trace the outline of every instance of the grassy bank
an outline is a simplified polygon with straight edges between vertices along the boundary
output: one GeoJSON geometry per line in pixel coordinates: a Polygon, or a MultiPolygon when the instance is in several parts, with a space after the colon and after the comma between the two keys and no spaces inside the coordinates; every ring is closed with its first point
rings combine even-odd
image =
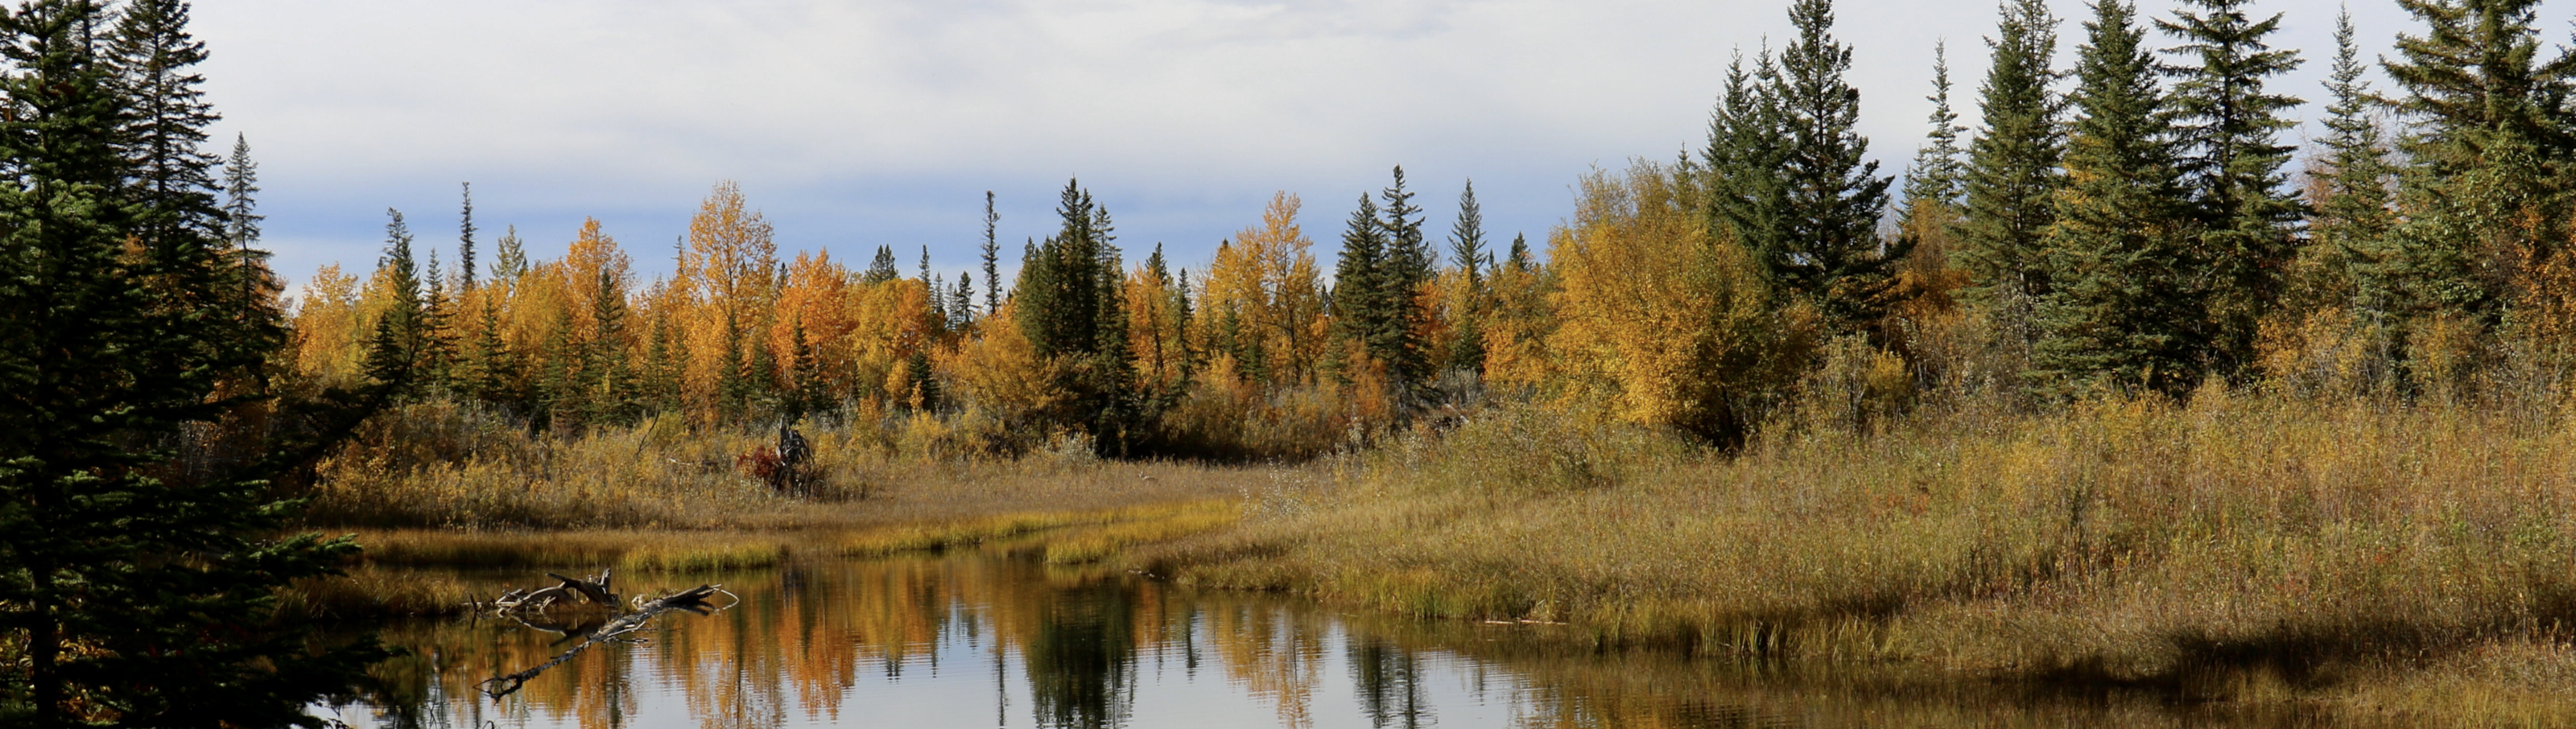
{"type": "Polygon", "coordinates": [[[2419,692],[2437,678],[2486,684],[2500,654],[2529,657],[2519,675],[2567,673],[2576,604],[2576,422],[2548,408],[2338,403],[2205,392],[2183,405],[2154,400],[2093,402],[2034,416],[1964,408],[1915,416],[1864,435],[1830,427],[1780,427],[1736,457],[1719,456],[1649,431],[1597,424],[1583,415],[1522,409],[1490,412],[1442,435],[1414,437],[1319,468],[1312,484],[1259,500],[1241,527],[1136,552],[1134,566],[1196,585],[1298,592],[1341,603],[1412,615],[1571,622],[1602,642],[1678,646],[1706,655],[1908,661],[1976,674],[2081,680],[2224,694],[2257,684],[2299,691],[2339,685],[2352,697],[2419,692]]]}

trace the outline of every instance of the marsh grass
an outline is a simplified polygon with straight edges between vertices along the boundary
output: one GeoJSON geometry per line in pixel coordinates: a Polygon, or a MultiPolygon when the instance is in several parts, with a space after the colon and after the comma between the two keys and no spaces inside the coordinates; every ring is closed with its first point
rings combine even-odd
{"type": "MultiPolygon", "coordinates": [[[[2450,674],[2499,646],[2556,646],[2576,615],[2576,423],[2554,408],[2311,400],[2208,389],[2183,404],[2151,399],[2096,400],[2037,415],[1967,406],[1881,421],[1869,431],[1785,422],[1732,456],[1584,415],[1523,406],[1491,411],[1445,433],[1419,432],[1377,451],[1336,457],[1303,492],[1256,499],[1239,527],[1133,551],[1127,565],[1202,586],[1301,592],[1344,604],[1415,616],[1572,622],[1593,642],[1674,646],[1702,655],[1916,662],[1973,674],[2242,694],[2268,684],[2296,693],[2450,674]]],[[[2550,670],[2576,670],[2567,651],[2549,649],[2550,670]]]]}
{"type": "Polygon", "coordinates": [[[800,493],[782,493],[736,468],[736,458],[773,441],[772,428],[706,429],[665,417],[629,427],[594,428],[580,434],[536,433],[475,407],[447,402],[416,403],[370,421],[355,443],[318,465],[307,521],[317,526],[360,529],[521,530],[559,531],[851,529],[950,521],[1009,512],[1086,511],[1236,495],[1267,480],[1267,467],[1233,467],[1150,461],[1103,462],[1072,441],[1010,457],[975,455],[950,443],[954,425],[933,417],[903,417],[806,424],[802,429],[812,445],[814,480],[800,493]]]}

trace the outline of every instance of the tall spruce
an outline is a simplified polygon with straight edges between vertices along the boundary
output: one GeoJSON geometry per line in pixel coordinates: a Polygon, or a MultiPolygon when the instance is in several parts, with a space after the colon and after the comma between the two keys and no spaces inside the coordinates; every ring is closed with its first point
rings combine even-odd
{"type": "Polygon", "coordinates": [[[1972,275],[1972,292],[1998,308],[2006,329],[2019,328],[2014,319],[2025,318],[2031,300],[2052,290],[2042,237],[2054,218],[2054,194],[2061,182],[2058,170],[2065,140],[2057,121],[2063,103],[2049,88],[2059,75],[2051,69],[2057,21],[2043,0],[2006,0],[1996,37],[1988,39],[1993,58],[1981,90],[1982,130],[1970,144],[1959,258],[1972,275]]]}
{"type": "Polygon", "coordinates": [[[900,278],[897,261],[889,246],[879,246],[868,267],[861,276],[861,282],[869,284],[880,284],[890,282],[900,278]]]}
{"type": "Polygon", "coordinates": [[[2248,0],[2187,0],[2172,20],[2158,21],[2158,27],[2181,43],[2164,51],[2183,60],[2163,70],[2174,83],[2167,103],[2177,139],[2176,167],[2190,190],[2190,212],[2199,231],[2196,260],[2206,264],[2210,364],[2220,373],[2234,373],[2251,365],[2259,321],[2279,304],[2289,263],[2295,253],[2294,227],[2303,210],[2289,190],[2286,168],[2296,147],[2278,141],[2279,133],[2297,124],[2283,115],[2304,101],[2266,90],[2267,80],[2295,69],[2301,63],[2295,51],[2271,48],[2265,40],[2281,26],[2279,13],[2258,21],[2247,16],[2248,0]]]}
{"type": "Polygon", "coordinates": [[[998,312],[1000,308],[1000,282],[997,269],[999,254],[997,235],[997,225],[999,218],[995,208],[995,197],[993,192],[988,190],[985,196],[984,223],[984,240],[981,248],[983,273],[986,286],[986,305],[985,312],[987,316],[998,312]]]}
{"type": "Polygon", "coordinates": [[[2202,302],[2192,281],[2205,262],[2193,259],[2189,210],[2165,131],[2164,105],[2132,6],[2116,0],[2098,0],[2077,60],[2078,87],[2071,100],[2076,110],[2064,161],[2068,183],[2056,193],[2054,219],[2044,238],[2053,288],[2038,304],[2040,338],[2033,350],[2033,364],[2042,384],[2064,397],[2099,389],[2143,389],[2176,394],[2198,384],[2204,354],[2198,334],[2202,302]]]}
{"type": "Polygon", "coordinates": [[[1886,207],[1892,178],[1877,175],[1878,163],[1867,159],[1868,140],[1857,132],[1860,93],[1845,80],[1851,61],[1851,49],[1830,35],[1834,19],[1831,0],[1796,0],[1788,10],[1797,35],[1781,50],[1770,96],[1775,100],[1783,155],[1778,170],[1782,192],[1778,232],[1763,237],[1768,247],[1755,248],[1756,259],[1778,289],[1813,302],[1837,330],[1849,331],[1873,324],[1883,312],[1893,265],[1911,250],[1908,242],[1883,243],[1875,230],[1886,207]]]}
{"type": "MultiPolygon", "coordinates": [[[[1951,85],[1946,60],[1946,41],[1936,41],[1934,70],[1934,93],[1925,98],[1935,106],[1928,120],[1932,128],[1906,172],[1903,188],[1906,222],[1911,223],[1916,216],[1936,211],[1953,218],[1962,202],[1966,181],[1965,151],[1960,147],[1960,135],[1969,130],[1960,123],[1950,101],[1951,85]]],[[[1952,223],[1945,217],[1944,225],[1952,223]]]]}
{"type": "Polygon", "coordinates": [[[1401,394],[1412,397],[1428,384],[1434,362],[1425,334],[1431,329],[1430,312],[1417,304],[1416,297],[1436,273],[1436,257],[1423,232],[1423,209],[1411,202],[1416,193],[1407,190],[1402,166],[1395,166],[1390,186],[1380,191],[1380,228],[1385,245],[1377,276],[1385,319],[1373,341],[1372,351],[1386,364],[1391,380],[1401,394]]]}
{"type": "Polygon", "coordinates": [[[130,167],[127,198],[136,217],[134,230],[144,246],[193,245],[196,237],[215,238],[223,232],[212,173],[218,160],[205,150],[206,128],[219,119],[200,88],[204,80],[195,67],[207,57],[203,43],[188,33],[189,4],[181,0],[133,0],[122,4],[112,35],[110,57],[126,107],[120,114],[119,146],[130,167]]]}
{"type": "Polygon", "coordinates": [[[2404,222],[2394,232],[2396,266],[2405,282],[2405,308],[2417,315],[2457,315],[2492,321],[2508,291],[2494,273],[2512,269],[2501,257],[2544,245],[2532,234],[2555,229],[2565,183],[2556,168],[2565,164],[2570,151],[2570,80],[2576,76],[2576,56],[2563,51],[2543,61],[2535,14],[2539,0],[2400,0],[2399,4],[2424,25],[2422,34],[2401,34],[2396,41],[2397,59],[2383,59],[2382,66],[2403,91],[2394,104],[2410,123],[2398,146],[2408,160],[2400,203],[2404,222]]]}
{"type": "Polygon", "coordinates": [[[1343,335],[1361,343],[1370,356],[1382,361],[1390,355],[1382,349],[1391,343],[1384,335],[1393,320],[1393,310],[1385,295],[1384,277],[1386,241],[1377,207],[1368,193],[1361,193],[1343,234],[1331,294],[1335,326],[1342,330],[1343,335]]]}
{"type": "Polygon", "coordinates": [[[2318,262],[2320,281],[2309,287],[2333,296],[2334,301],[2315,303],[2345,306],[2373,329],[2384,327],[2395,293],[2385,267],[2388,261],[2387,236],[2394,223],[2391,186],[2395,169],[2388,159],[2389,150],[2382,126],[2374,115],[2377,97],[2364,76],[2367,70],[2360,57],[2348,9],[2337,16],[2335,62],[2325,86],[2330,98],[2322,124],[2325,130],[2321,184],[2309,226],[2312,252],[2305,257],[2318,262]]]}
{"type": "Polygon", "coordinates": [[[1492,258],[1486,247],[1482,225],[1481,207],[1475,197],[1471,179],[1463,187],[1459,203],[1459,211],[1448,240],[1451,263],[1456,267],[1463,291],[1453,304],[1460,309],[1453,312],[1452,347],[1447,355],[1448,365],[1479,374],[1483,371],[1482,320],[1485,313],[1487,292],[1484,273],[1492,258]]]}
{"type": "Polygon", "coordinates": [[[522,240],[516,235],[515,225],[505,227],[505,234],[495,242],[495,259],[491,266],[492,278],[496,281],[515,284],[519,278],[527,273],[529,265],[522,240]]]}
{"type": "Polygon", "coordinates": [[[1730,62],[1717,107],[1712,113],[1708,144],[1701,154],[1700,165],[1710,187],[1710,227],[1749,251],[1783,251],[1790,245],[1782,239],[1788,191],[1782,169],[1787,163],[1787,146],[1780,142],[1787,134],[1778,96],[1778,70],[1767,47],[1757,55],[1753,70],[1745,70],[1740,52],[1730,62]]]}
{"type": "Polygon", "coordinates": [[[348,541],[285,536],[298,504],[273,499],[269,480],[293,471],[345,433],[379,401],[372,394],[334,391],[325,403],[287,403],[272,411],[277,428],[248,433],[226,417],[280,401],[256,377],[261,365],[286,339],[274,307],[242,308],[232,255],[210,199],[211,158],[196,154],[207,112],[195,94],[184,4],[139,3],[129,10],[158,17],[131,21],[110,38],[111,9],[85,0],[39,0],[0,13],[0,169],[0,342],[0,466],[0,641],[12,658],[0,662],[0,723],[53,729],[110,720],[128,725],[261,726],[312,723],[303,707],[349,688],[375,651],[371,642],[327,649],[295,620],[276,614],[276,591],[294,580],[321,577],[356,549],[348,541]],[[245,435],[248,442],[184,436],[190,428],[245,435]],[[152,36],[155,55],[136,52],[142,35],[152,36]],[[137,59],[163,64],[145,73],[137,59]]]}
{"type": "Polygon", "coordinates": [[[270,305],[273,301],[259,293],[276,285],[266,266],[267,253],[257,247],[264,217],[258,213],[256,199],[259,192],[256,161],[251,157],[245,134],[237,134],[236,142],[226,160],[221,179],[224,196],[222,207],[223,240],[231,245],[235,261],[232,267],[238,280],[242,304],[246,317],[251,309],[270,305]]]}
{"type": "Polygon", "coordinates": [[[462,291],[471,292],[475,286],[475,253],[477,229],[473,221],[473,208],[471,200],[470,182],[462,182],[461,187],[460,234],[458,253],[460,276],[459,286],[462,291]]]}
{"type": "Polygon", "coordinates": [[[1124,329],[1125,315],[1118,289],[1122,268],[1108,211],[1073,179],[1059,195],[1059,232],[1028,249],[1013,296],[1018,305],[1020,327],[1038,355],[1056,363],[1057,387],[1066,394],[1059,419],[1090,434],[1103,454],[1124,452],[1137,421],[1124,329]]]}

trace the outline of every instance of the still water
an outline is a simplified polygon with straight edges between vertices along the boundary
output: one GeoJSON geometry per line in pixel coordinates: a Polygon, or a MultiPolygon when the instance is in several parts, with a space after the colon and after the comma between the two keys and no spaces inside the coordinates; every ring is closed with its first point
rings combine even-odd
{"type": "Polygon", "coordinates": [[[1781,667],[1636,651],[1598,651],[1558,626],[1403,620],[1342,614],[1302,601],[1272,596],[1193,591],[1110,571],[1054,569],[1030,557],[996,552],[895,559],[804,561],[767,569],[710,575],[623,577],[621,591],[659,593],[720,581],[741,600],[713,614],[665,613],[637,641],[602,644],[581,652],[498,699],[478,688],[485,680],[542,665],[579,642],[531,624],[487,617],[386,625],[385,641],[413,651],[381,672],[385,687],[365,703],[315,710],[358,727],[1267,727],[1455,727],[2272,726],[2306,725],[2314,717],[2236,715],[2142,697],[2000,688],[1972,681],[1930,682],[1885,666],[1781,667]]]}

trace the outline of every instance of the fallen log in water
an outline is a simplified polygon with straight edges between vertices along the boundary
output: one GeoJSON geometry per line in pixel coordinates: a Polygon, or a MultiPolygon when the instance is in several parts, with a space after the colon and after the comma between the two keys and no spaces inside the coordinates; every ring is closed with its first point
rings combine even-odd
{"type": "Polygon", "coordinates": [[[611,586],[613,568],[604,568],[599,574],[589,578],[573,578],[550,572],[546,575],[558,580],[560,584],[531,590],[514,589],[494,599],[492,603],[496,610],[503,612],[526,610],[542,611],[554,604],[578,597],[585,602],[602,605],[616,611],[623,607],[611,586]]]}
{"type": "MultiPolygon", "coordinates": [[[[547,662],[519,672],[485,680],[476,687],[497,701],[518,690],[528,681],[595,645],[620,639],[628,634],[644,629],[654,618],[664,613],[677,610],[706,616],[724,608],[711,605],[706,601],[715,594],[733,595],[722,589],[720,584],[707,584],[642,603],[635,611],[616,616],[591,628],[585,633],[567,633],[567,639],[578,634],[582,641],[547,662]]],[[[607,575],[604,571],[599,582],[604,586],[607,575]]]]}

